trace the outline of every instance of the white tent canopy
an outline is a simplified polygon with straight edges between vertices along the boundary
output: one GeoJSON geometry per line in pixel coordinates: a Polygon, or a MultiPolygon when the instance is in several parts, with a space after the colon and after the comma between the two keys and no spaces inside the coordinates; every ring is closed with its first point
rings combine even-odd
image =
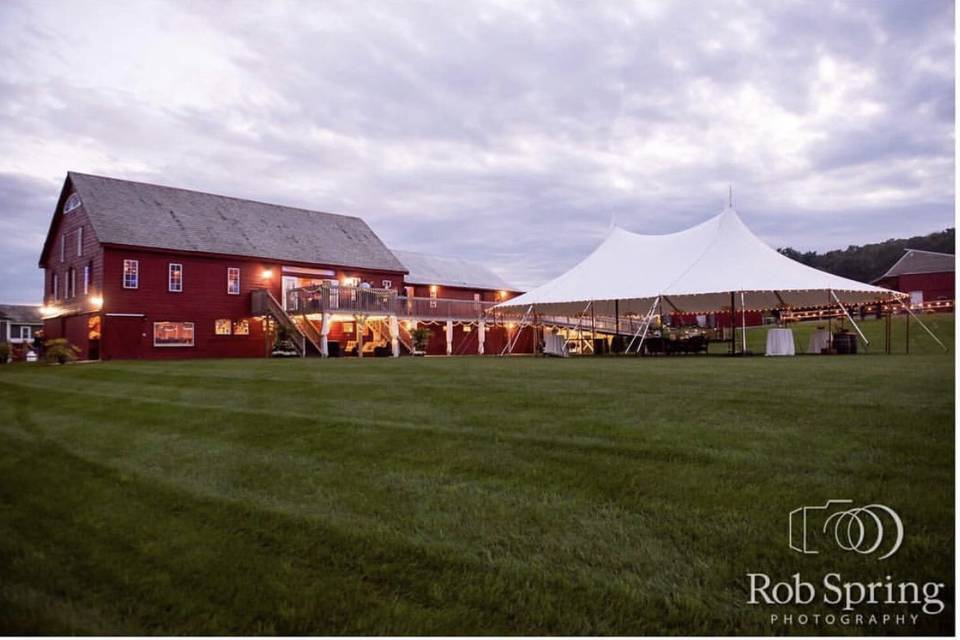
{"type": "Polygon", "coordinates": [[[731,292],[736,292],[736,307],[750,309],[798,308],[869,303],[900,298],[903,294],[819,271],[784,256],[768,246],[747,228],[733,208],[728,208],[717,216],[686,230],[666,235],[640,235],[615,227],[595,251],[567,272],[535,289],[495,307],[497,311],[523,314],[530,310],[538,314],[571,316],[582,313],[592,301],[592,314],[613,316],[615,302],[621,315],[646,315],[657,300],[665,312],[707,313],[731,308],[731,292]]]}

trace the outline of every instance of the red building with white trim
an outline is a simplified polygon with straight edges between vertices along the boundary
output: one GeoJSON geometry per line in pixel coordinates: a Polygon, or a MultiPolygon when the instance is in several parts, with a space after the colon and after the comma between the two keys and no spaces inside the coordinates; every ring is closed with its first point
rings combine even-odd
{"type": "Polygon", "coordinates": [[[911,306],[933,310],[952,310],[955,297],[955,255],[914,249],[905,249],[905,254],[872,284],[911,294],[911,306]]]}
{"type": "MultiPolygon", "coordinates": [[[[88,359],[214,357],[261,357],[272,353],[276,332],[286,333],[298,354],[395,354],[411,348],[405,324],[452,320],[462,329],[472,323],[487,325],[488,347],[500,348],[509,329],[484,313],[498,298],[517,294],[509,287],[485,289],[483,283],[407,282],[408,269],[360,218],[317,212],[210,194],[71,172],[66,177],[38,264],[45,271],[44,326],[46,338],[66,337],[88,359]],[[431,284],[444,289],[442,297],[417,296],[431,284]],[[462,305],[478,294],[482,303],[462,305]]],[[[432,340],[428,353],[447,353],[446,345],[432,340]]]]}

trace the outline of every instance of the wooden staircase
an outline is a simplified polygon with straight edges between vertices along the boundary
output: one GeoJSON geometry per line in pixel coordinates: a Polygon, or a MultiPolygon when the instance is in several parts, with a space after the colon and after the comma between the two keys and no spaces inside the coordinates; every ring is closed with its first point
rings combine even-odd
{"type": "Polygon", "coordinates": [[[318,355],[322,353],[320,345],[321,341],[320,333],[305,316],[295,319],[285,312],[278,300],[266,289],[257,289],[251,292],[251,311],[252,315],[262,316],[267,315],[271,317],[294,337],[292,341],[300,356],[318,355]]]}

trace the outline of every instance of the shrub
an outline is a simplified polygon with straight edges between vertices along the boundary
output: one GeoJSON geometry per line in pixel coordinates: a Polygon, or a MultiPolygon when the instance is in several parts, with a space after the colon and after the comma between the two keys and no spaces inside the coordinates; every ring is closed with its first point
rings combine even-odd
{"type": "Polygon", "coordinates": [[[9,360],[11,352],[11,347],[9,343],[5,342],[0,342],[0,364],[6,364],[9,360]]]}
{"type": "Polygon", "coordinates": [[[80,352],[79,348],[71,344],[64,338],[51,339],[45,343],[45,357],[47,362],[51,363],[55,362],[61,364],[76,360],[80,352]]]}
{"type": "Polygon", "coordinates": [[[414,344],[414,348],[418,351],[425,351],[427,347],[432,331],[426,327],[419,327],[410,331],[411,336],[414,344]]]}

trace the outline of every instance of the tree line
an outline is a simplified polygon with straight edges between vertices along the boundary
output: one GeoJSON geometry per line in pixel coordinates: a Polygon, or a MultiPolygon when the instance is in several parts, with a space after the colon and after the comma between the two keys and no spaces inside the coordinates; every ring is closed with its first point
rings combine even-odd
{"type": "Polygon", "coordinates": [[[883,242],[861,245],[850,245],[845,249],[828,251],[822,254],[814,251],[802,252],[789,247],[777,249],[780,253],[809,266],[840,276],[864,282],[870,282],[881,276],[898,260],[902,257],[906,248],[954,254],[955,228],[949,228],[941,231],[905,239],[889,239],[883,242]]]}

